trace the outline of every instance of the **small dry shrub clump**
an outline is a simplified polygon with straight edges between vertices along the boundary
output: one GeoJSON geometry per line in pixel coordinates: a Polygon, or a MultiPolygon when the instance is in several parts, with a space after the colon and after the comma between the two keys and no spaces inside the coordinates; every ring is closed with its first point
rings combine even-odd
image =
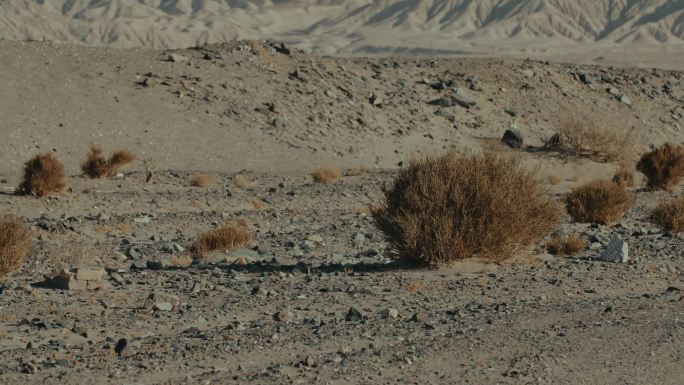
{"type": "Polygon", "coordinates": [[[215,182],[215,178],[210,175],[203,174],[199,175],[196,175],[191,179],[190,183],[192,187],[207,188],[213,186],[215,182]]]}
{"type": "Polygon", "coordinates": [[[107,159],[103,156],[101,147],[93,144],[86,160],[82,163],[81,168],[84,174],[91,178],[106,178],[114,176],[123,168],[135,160],[135,156],[129,150],[119,150],[115,152],[107,159]]]}
{"type": "Polygon", "coordinates": [[[6,216],[0,219],[0,278],[4,278],[6,275],[20,267],[23,262],[28,255],[32,248],[32,238],[30,230],[26,226],[23,221],[18,218],[10,216],[6,216]]]}
{"type": "Polygon", "coordinates": [[[636,147],[637,139],[636,131],[632,128],[622,127],[607,123],[603,124],[598,118],[578,118],[579,114],[568,117],[562,118],[559,127],[558,132],[547,141],[546,147],[552,149],[578,155],[601,159],[607,161],[616,161],[630,158],[633,154],[636,147]]]}
{"type": "Polygon", "coordinates": [[[564,237],[554,234],[548,242],[546,246],[549,253],[554,255],[573,256],[579,253],[585,249],[588,242],[584,239],[576,234],[564,237]]]}
{"type": "Polygon", "coordinates": [[[320,183],[327,184],[331,184],[339,180],[342,174],[339,168],[332,167],[321,167],[313,172],[312,176],[315,182],[320,183]]]}
{"type": "Polygon", "coordinates": [[[616,172],[613,177],[612,180],[614,183],[622,187],[634,187],[635,183],[634,176],[634,172],[626,167],[622,165],[616,172]]]}
{"type": "Polygon", "coordinates": [[[573,189],[566,198],[566,207],[569,214],[577,221],[604,224],[610,224],[621,218],[624,214],[632,205],[633,199],[625,189],[612,181],[600,179],[588,183],[573,189]]]}
{"type": "Polygon", "coordinates": [[[410,262],[437,266],[476,256],[500,260],[511,256],[544,238],[556,226],[559,209],[558,204],[545,194],[535,170],[524,167],[520,157],[493,153],[465,156],[449,153],[442,156],[428,156],[422,159],[412,160],[401,170],[392,187],[385,191],[385,202],[372,210],[380,227],[397,248],[401,259],[410,262]]]}
{"type": "Polygon", "coordinates": [[[25,163],[23,180],[19,188],[20,193],[31,194],[37,197],[42,197],[65,191],[67,187],[67,183],[65,179],[64,169],[62,164],[53,154],[48,153],[38,155],[31,159],[25,163]]]}
{"type": "Polygon", "coordinates": [[[666,230],[677,232],[684,232],[684,195],[674,199],[661,201],[651,215],[649,220],[666,230]]]}
{"type": "Polygon", "coordinates": [[[648,178],[648,187],[655,190],[660,189],[670,191],[681,181],[684,176],[684,146],[667,143],[662,146],[642,156],[636,168],[648,178]]]}
{"type": "Polygon", "coordinates": [[[244,223],[226,223],[219,227],[200,234],[197,238],[193,246],[194,251],[197,256],[201,258],[205,257],[211,252],[217,250],[231,250],[248,247],[252,240],[252,236],[244,223]]]}

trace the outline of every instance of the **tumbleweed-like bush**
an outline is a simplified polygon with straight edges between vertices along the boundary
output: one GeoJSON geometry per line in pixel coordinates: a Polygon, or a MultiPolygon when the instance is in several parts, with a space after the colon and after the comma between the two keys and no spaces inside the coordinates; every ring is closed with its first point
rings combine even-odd
{"type": "Polygon", "coordinates": [[[400,172],[393,185],[385,191],[384,203],[372,210],[377,223],[397,249],[399,258],[408,262],[437,266],[476,256],[500,260],[509,257],[541,240],[556,226],[559,208],[556,202],[546,195],[537,175],[537,170],[525,167],[520,157],[491,153],[463,156],[451,153],[441,156],[430,156],[412,160],[400,172]]]}
{"type": "Polygon", "coordinates": [[[660,201],[655,209],[650,216],[651,221],[664,229],[669,231],[680,232],[684,232],[684,195],[674,199],[660,201]]]}
{"type": "Polygon", "coordinates": [[[546,246],[549,253],[554,255],[569,256],[573,256],[579,253],[585,249],[588,242],[583,238],[576,234],[568,236],[553,235],[547,243],[546,246]]]}
{"type": "Polygon", "coordinates": [[[134,154],[127,150],[117,150],[107,159],[103,156],[101,147],[93,144],[86,160],[82,163],[81,168],[84,174],[91,178],[106,178],[114,176],[123,168],[135,160],[134,154]]]}
{"type": "Polygon", "coordinates": [[[659,189],[667,191],[671,191],[684,177],[684,146],[667,143],[642,156],[637,165],[637,169],[647,177],[648,182],[647,184],[649,188],[655,190],[659,189]]]}
{"type": "Polygon", "coordinates": [[[25,163],[23,180],[19,187],[19,193],[30,194],[39,197],[49,196],[55,193],[63,192],[67,188],[67,184],[62,163],[53,154],[47,153],[45,154],[39,154],[25,163]]]}
{"type": "Polygon", "coordinates": [[[621,186],[611,181],[607,180],[599,179],[575,188],[570,192],[566,198],[566,207],[569,214],[577,221],[582,222],[605,224],[610,224],[621,218],[624,214],[631,206],[633,202],[632,196],[621,186]]]}
{"type": "Polygon", "coordinates": [[[0,279],[4,277],[11,272],[19,268],[29,253],[32,248],[32,239],[30,231],[26,226],[23,221],[18,218],[10,216],[0,217],[0,279]]]}

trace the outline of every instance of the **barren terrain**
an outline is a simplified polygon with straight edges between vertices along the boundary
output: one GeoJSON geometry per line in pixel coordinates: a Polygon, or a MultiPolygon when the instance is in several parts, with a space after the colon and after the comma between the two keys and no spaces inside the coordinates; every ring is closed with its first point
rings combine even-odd
{"type": "Polygon", "coordinates": [[[577,258],[549,256],[542,244],[502,264],[473,259],[439,270],[407,267],[392,261],[394,251],[374,224],[368,208],[378,204],[401,163],[415,155],[451,150],[467,153],[498,146],[505,130],[515,124],[525,135],[525,162],[538,166],[549,194],[560,200],[570,188],[597,177],[611,177],[618,164],[545,150],[542,146],[568,114],[606,126],[633,126],[639,136],[638,154],[664,142],[683,143],[684,74],[676,71],[575,65],[511,59],[328,58],[308,54],[274,43],[240,41],[185,50],[113,49],[49,43],[0,41],[0,81],[6,92],[0,93],[0,212],[22,215],[35,233],[36,252],[0,288],[0,383],[39,383],[150,384],[189,383],[451,384],[455,383],[680,384],[684,381],[683,234],[660,230],[645,219],[660,199],[682,193],[681,187],[671,193],[645,191],[638,177],[633,208],[614,226],[578,224],[565,217],[558,231],[575,232],[591,242],[577,258]],[[210,260],[188,266],[178,262],[198,234],[224,221],[243,219],[256,238],[252,248],[213,255],[210,260]],[[24,162],[39,152],[51,152],[64,162],[70,185],[68,192],[44,199],[15,195],[24,162]],[[124,147],[137,155],[136,163],[114,179],[84,179],[79,166],[94,141],[108,152],[124,147]],[[104,288],[82,291],[55,289],[41,283],[65,262],[87,267],[105,267],[104,288]],[[614,233],[629,243],[631,261],[623,264],[597,260],[614,233]],[[322,166],[341,168],[344,176],[333,184],[314,183],[309,173],[322,166]],[[201,173],[215,177],[215,183],[205,188],[191,186],[191,179],[201,173]],[[469,103],[445,105],[456,93],[469,103]]]}

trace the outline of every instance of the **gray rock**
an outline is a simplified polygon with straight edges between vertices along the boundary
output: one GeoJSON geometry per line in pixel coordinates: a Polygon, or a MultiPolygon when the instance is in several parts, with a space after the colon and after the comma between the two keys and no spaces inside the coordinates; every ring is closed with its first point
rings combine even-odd
{"type": "Polygon", "coordinates": [[[617,88],[613,87],[609,87],[611,88],[608,88],[608,93],[614,96],[618,96],[620,93],[620,92],[617,88]]]}
{"type": "Polygon", "coordinates": [[[451,97],[452,103],[452,105],[458,105],[462,107],[467,108],[473,107],[477,105],[477,102],[471,97],[467,95],[463,94],[459,92],[455,92],[451,97]]]}
{"type": "Polygon", "coordinates": [[[188,58],[180,54],[174,53],[170,53],[167,57],[167,61],[172,62],[184,62],[188,60],[188,58]]]}
{"type": "Polygon", "coordinates": [[[367,317],[365,313],[360,309],[355,307],[351,307],[348,311],[346,315],[345,320],[349,322],[358,322],[366,319],[367,317]]]}
{"type": "Polygon", "coordinates": [[[621,236],[614,234],[611,238],[609,243],[604,251],[601,255],[601,259],[608,262],[625,263],[629,260],[628,244],[619,237],[621,236]]]}
{"type": "Polygon", "coordinates": [[[535,76],[536,74],[534,70],[530,69],[526,69],[520,72],[527,78],[531,78],[535,76]]]}
{"type": "Polygon", "coordinates": [[[594,81],[593,77],[590,74],[586,73],[581,73],[579,76],[580,81],[584,82],[583,83],[588,85],[593,83],[594,81]]]}
{"type": "Polygon", "coordinates": [[[628,96],[624,95],[620,98],[620,102],[625,103],[623,104],[630,105],[631,107],[632,102],[630,98],[628,96]]]}
{"type": "Polygon", "coordinates": [[[169,302],[159,302],[161,303],[157,303],[154,305],[154,309],[160,311],[170,311],[173,309],[173,305],[169,302]]]}
{"type": "Polygon", "coordinates": [[[505,131],[504,136],[503,134],[502,142],[508,146],[515,149],[520,149],[523,145],[523,135],[521,131],[515,127],[511,127],[505,131]]]}
{"type": "Polygon", "coordinates": [[[352,242],[355,247],[359,247],[362,246],[366,239],[365,235],[361,233],[357,233],[354,238],[352,242]]]}
{"type": "Polygon", "coordinates": [[[390,319],[394,319],[398,318],[398,310],[392,308],[389,308],[381,310],[379,314],[381,318],[385,319],[390,318],[390,319]]]}

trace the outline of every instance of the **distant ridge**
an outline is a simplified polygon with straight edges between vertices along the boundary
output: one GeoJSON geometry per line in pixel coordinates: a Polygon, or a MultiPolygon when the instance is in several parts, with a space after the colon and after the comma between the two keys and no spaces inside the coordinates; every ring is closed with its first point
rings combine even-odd
{"type": "Polygon", "coordinates": [[[332,54],[369,54],[387,52],[413,53],[524,50],[553,50],[559,45],[589,46],[593,45],[666,47],[684,45],[684,0],[345,0],[48,0],[0,0],[0,37],[17,40],[54,40],[101,46],[129,47],[179,48],[242,38],[268,38],[281,39],[310,51],[332,54]]]}

